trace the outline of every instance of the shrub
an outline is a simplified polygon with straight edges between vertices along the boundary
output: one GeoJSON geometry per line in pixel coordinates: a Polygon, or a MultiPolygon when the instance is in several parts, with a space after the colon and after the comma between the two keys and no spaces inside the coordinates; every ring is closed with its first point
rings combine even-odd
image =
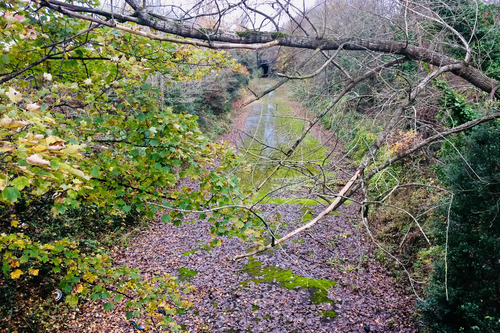
{"type": "MultiPolygon", "coordinates": [[[[500,127],[498,122],[475,127],[468,135],[461,135],[453,140],[453,144],[461,153],[463,157],[449,144],[445,144],[441,151],[442,166],[438,170],[440,180],[454,193],[448,234],[447,257],[436,261],[427,300],[419,305],[422,312],[422,319],[431,332],[452,332],[465,331],[498,332],[500,328],[500,263],[500,218],[499,214],[500,190],[500,174],[497,169],[500,164],[500,127]],[[445,275],[448,281],[445,285],[445,275]]],[[[434,236],[444,250],[446,246],[447,211],[443,209],[441,217],[434,222],[434,236]]]]}

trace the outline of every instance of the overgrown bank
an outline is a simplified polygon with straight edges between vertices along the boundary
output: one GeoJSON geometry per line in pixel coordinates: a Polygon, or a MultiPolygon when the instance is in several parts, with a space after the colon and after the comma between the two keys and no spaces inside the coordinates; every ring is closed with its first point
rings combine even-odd
{"type": "MultiPolygon", "coordinates": [[[[370,229],[379,248],[377,257],[389,267],[398,281],[417,293],[420,299],[415,312],[419,315],[422,330],[432,332],[496,332],[500,330],[499,282],[497,278],[500,267],[495,256],[499,252],[498,183],[498,141],[495,136],[499,122],[495,120],[453,136],[445,137],[407,157],[398,160],[379,172],[367,183],[366,211],[370,229]]],[[[447,74],[433,81],[426,90],[421,92],[422,98],[406,110],[396,129],[389,134],[376,156],[377,164],[383,166],[388,160],[443,130],[456,127],[489,114],[498,109],[498,103],[488,94],[479,92],[455,76],[447,74]]],[[[377,136],[391,119],[393,106],[387,96],[397,91],[404,91],[401,78],[410,83],[416,77],[423,77],[434,70],[432,66],[404,63],[398,70],[402,75],[387,72],[364,82],[339,101],[322,120],[323,126],[338,134],[356,167],[360,164],[377,136]]],[[[499,67],[498,46],[494,41],[498,35],[498,14],[500,7],[496,4],[475,3],[471,1],[452,1],[444,7],[431,0],[428,5],[457,32],[470,39],[472,53],[481,68],[495,77],[499,67]],[[478,16],[477,30],[468,29],[468,23],[475,21],[478,16]]],[[[310,80],[294,83],[294,94],[319,115],[341,90],[345,74],[327,69],[310,80]]],[[[448,51],[457,59],[463,59],[465,51],[450,46],[449,41],[457,42],[457,34],[449,33],[438,36],[433,29],[423,29],[423,40],[441,41],[450,47],[448,51]]],[[[351,62],[355,57],[344,58],[341,54],[336,60],[350,75],[359,69],[351,62]]]]}

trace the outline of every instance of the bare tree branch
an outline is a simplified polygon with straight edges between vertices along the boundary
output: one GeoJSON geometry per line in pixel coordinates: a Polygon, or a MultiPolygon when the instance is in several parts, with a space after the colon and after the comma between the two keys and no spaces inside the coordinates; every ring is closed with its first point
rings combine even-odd
{"type": "MultiPolygon", "coordinates": [[[[466,80],[478,88],[489,93],[498,85],[497,81],[485,75],[482,71],[467,65],[469,56],[462,62],[438,52],[432,51],[426,48],[410,45],[405,42],[351,38],[343,39],[317,38],[298,36],[280,35],[268,32],[250,32],[243,34],[218,30],[216,34],[207,35],[205,31],[167,19],[154,19],[134,0],[125,0],[134,10],[137,17],[129,16],[118,17],[115,13],[114,17],[119,20],[137,23],[164,33],[177,35],[182,37],[209,41],[209,48],[215,42],[234,44],[264,44],[274,42],[272,46],[278,45],[298,48],[330,50],[338,50],[342,45],[344,50],[357,51],[363,51],[368,50],[376,52],[405,56],[410,59],[429,63],[438,67],[461,63],[465,65],[451,72],[466,80]]],[[[64,3],[54,0],[43,0],[41,4],[67,15],[71,15],[63,8],[69,8],[73,11],[88,12],[103,16],[109,19],[113,17],[112,13],[64,3]]],[[[82,15],[77,17],[91,21],[103,23],[89,16],[82,15]]],[[[496,93],[497,99],[500,94],[496,93]]]]}

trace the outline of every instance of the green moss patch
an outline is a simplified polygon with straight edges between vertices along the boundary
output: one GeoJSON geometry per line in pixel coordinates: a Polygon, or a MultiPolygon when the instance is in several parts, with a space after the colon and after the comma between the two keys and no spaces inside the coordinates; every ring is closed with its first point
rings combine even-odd
{"type": "Polygon", "coordinates": [[[270,266],[262,268],[262,263],[250,256],[249,263],[244,267],[243,271],[255,277],[255,278],[242,282],[241,285],[246,286],[248,283],[253,282],[257,284],[262,283],[277,283],[281,286],[288,289],[302,288],[310,290],[311,295],[310,299],[312,303],[318,304],[325,303],[335,303],[327,297],[327,292],[329,288],[336,286],[336,281],[325,279],[313,279],[293,274],[291,270],[282,269],[270,266]]]}
{"type": "MultiPolygon", "coordinates": [[[[209,245],[205,244],[201,244],[201,246],[199,247],[193,248],[192,250],[188,251],[182,253],[182,255],[187,256],[193,255],[195,253],[199,251],[206,250],[208,252],[210,252],[211,248],[209,245]]],[[[197,242],[199,242],[198,240],[197,242]]]]}
{"type": "Polygon", "coordinates": [[[333,311],[326,310],[321,312],[321,316],[325,318],[333,318],[337,317],[337,314],[333,311]]]}
{"type": "Polygon", "coordinates": [[[202,250],[202,248],[195,248],[189,251],[183,252],[182,255],[187,256],[189,256],[197,252],[198,251],[202,250]]]}
{"type": "Polygon", "coordinates": [[[237,35],[243,38],[249,37],[249,36],[253,35],[262,34],[263,32],[264,31],[252,30],[246,30],[244,31],[235,31],[237,35]]]}
{"type": "Polygon", "coordinates": [[[186,268],[179,268],[178,271],[178,277],[179,281],[191,281],[198,273],[197,271],[188,269],[186,268]]]}
{"type": "Polygon", "coordinates": [[[273,39],[277,39],[288,36],[288,34],[283,32],[272,32],[271,35],[273,39]]]}
{"type": "Polygon", "coordinates": [[[303,214],[300,221],[305,222],[312,220],[314,212],[311,208],[307,207],[303,207],[302,206],[301,211],[303,214]]]}

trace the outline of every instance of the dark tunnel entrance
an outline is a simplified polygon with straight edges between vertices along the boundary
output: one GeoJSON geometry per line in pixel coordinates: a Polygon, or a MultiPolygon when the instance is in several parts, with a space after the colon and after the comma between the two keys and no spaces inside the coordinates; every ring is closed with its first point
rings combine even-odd
{"type": "Polygon", "coordinates": [[[263,64],[259,67],[263,69],[263,73],[262,77],[266,78],[267,77],[268,77],[269,66],[267,64],[263,64]]]}
{"type": "Polygon", "coordinates": [[[265,60],[259,60],[258,62],[258,66],[260,70],[261,68],[263,72],[262,77],[264,78],[268,77],[270,73],[269,72],[269,65],[267,61],[265,60]]]}

